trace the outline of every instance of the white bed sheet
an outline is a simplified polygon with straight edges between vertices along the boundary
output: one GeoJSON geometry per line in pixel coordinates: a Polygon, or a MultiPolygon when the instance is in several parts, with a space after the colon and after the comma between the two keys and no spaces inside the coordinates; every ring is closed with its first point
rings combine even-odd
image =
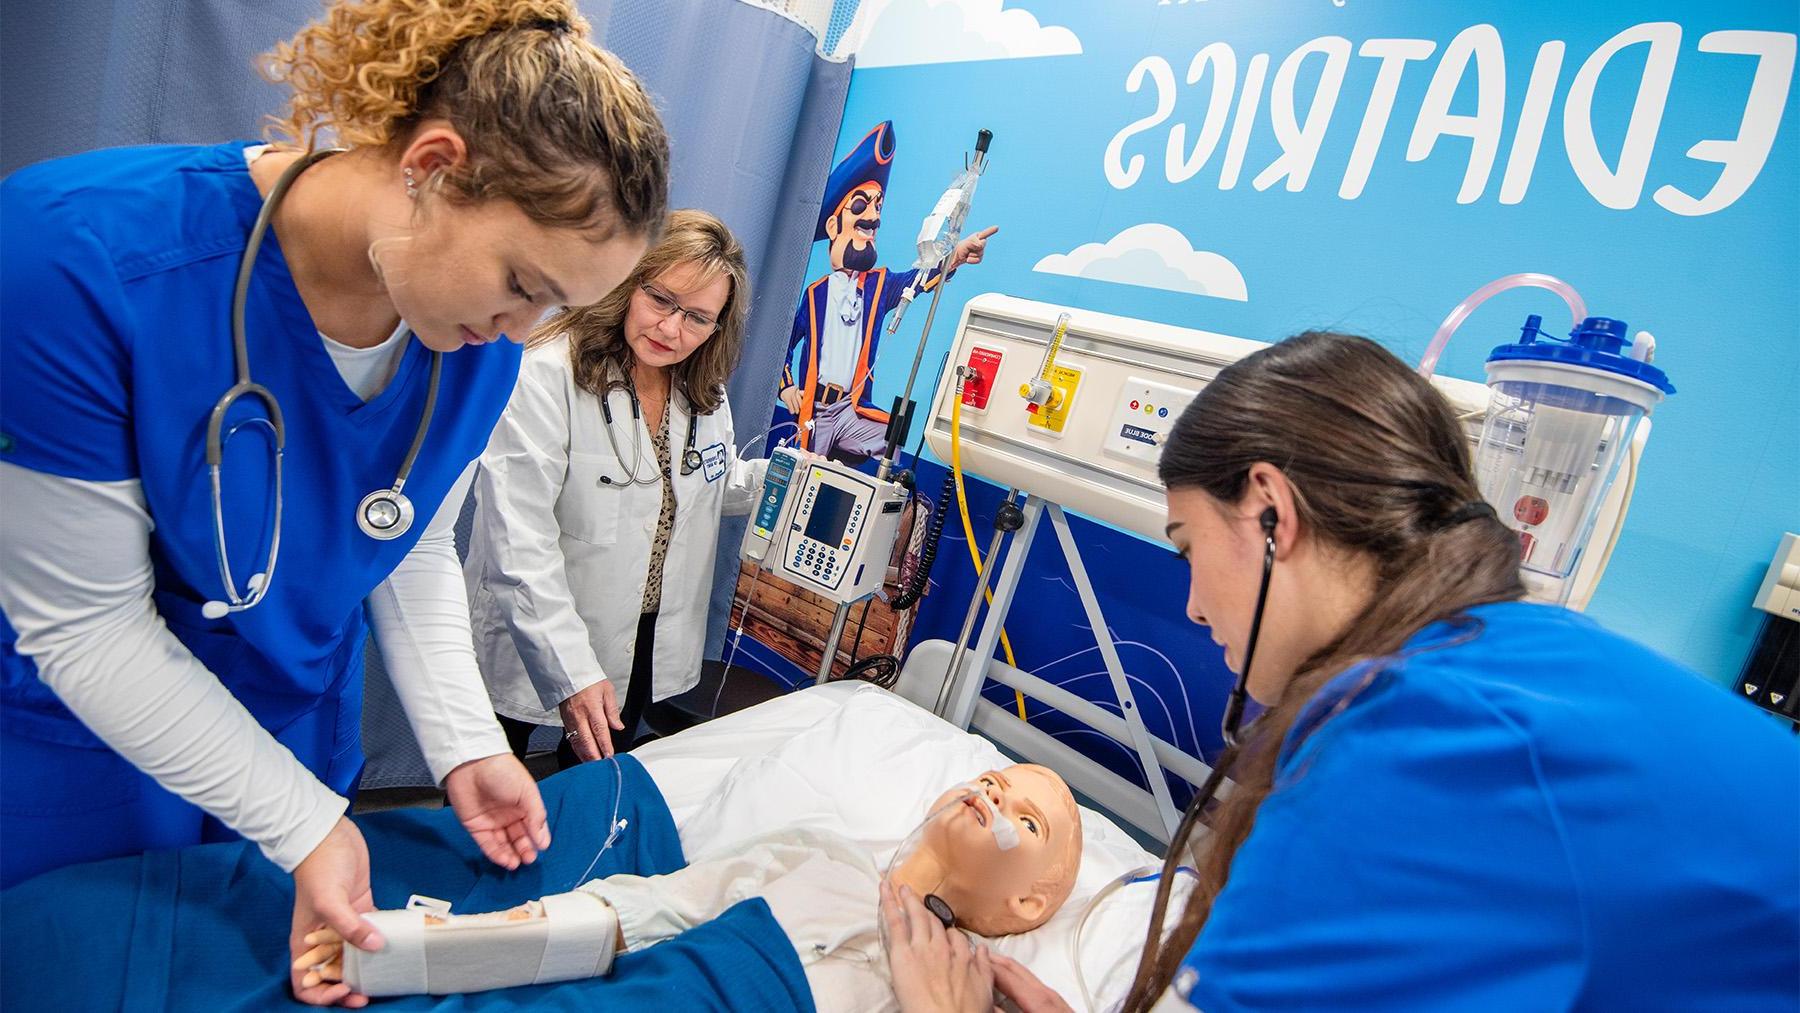
{"type": "MultiPolygon", "coordinates": [[[[698,859],[754,834],[797,824],[827,828],[866,845],[882,867],[923,817],[927,806],[948,787],[1010,762],[989,740],[960,730],[894,694],[866,683],[846,682],[799,691],[644,745],[634,752],[666,796],[688,857],[698,859]]],[[[993,941],[993,948],[1025,964],[1076,1009],[1107,1010],[1123,997],[1141,951],[1156,882],[1128,885],[1110,896],[1083,930],[1082,970],[1096,1000],[1090,1008],[1077,984],[1072,945],[1076,924],[1097,892],[1122,874],[1161,863],[1102,814],[1082,808],[1084,850],[1078,881],[1067,903],[1051,921],[1033,932],[993,941]]]]}

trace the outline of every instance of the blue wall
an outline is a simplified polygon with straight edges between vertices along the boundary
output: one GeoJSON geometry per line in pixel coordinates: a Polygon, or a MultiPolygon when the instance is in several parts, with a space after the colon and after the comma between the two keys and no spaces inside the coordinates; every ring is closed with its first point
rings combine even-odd
{"type": "MultiPolygon", "coordinates": [[[[853,74],[839,154],[882,118],[895,121],[898,144],[879,244],[884,265],[906,266],[912,233],[981,126],[995,130],[992,168],[981,184],[970,225],[1001,225],[987,259],[949,287],[927,361],[940,361],[962,301],[989,290],[1269,340],[1316,325],[1367,333],[1413,361],[1446,311],[1476,286],[1514,270],[1546,271],[1573,282],[1595,313],[1618,316],[1659,336],[1659,359],[1680,391],[1660,408],[1625,534],[1589,613],[1725,684],[1736,674],[1759,617],[1748,605],[1782,531],[1800,528],[1800,164],[1792,58],[1798,11],[1792,2],[1623,2],[1424,5],[1322,0],[1206,0],[1202,2],[1031,0],[1006,6],[1036,21],[1005,23],[1012,38],[974,42],[1020,50],[1069,48],[1058,28],[1079,40],[1079,54],[904,65],[959,50],[943,20],[956,6],[897,0],[873,11],[870,56],[853,74]],[[1579,68],[1618,32],[1664,20],[1674,64],[1661,120],[1642,114],[1638,130],[1657,125],[1641,195],[1632,208],[1605,207],[1573,170],[1564,137],[1567,100],[1579,68]],[[1475,142],[1445,135],[1421,162],[1406,157],[1433,76],[1459,32],[1491,24],[1501,53],[1498,147],[1485,187],[1468,203],[1457,202],[1475,142]],[[1034,264],[1147,222],[1173,226],[1198,250],[1221,254],[1242,273],[1247,301],[1035,271],[1034,264]],[[1780,117],[1773,148],[1741,199],[1709,215],[1676,215],[1655,199],[1665,184],[1701,197],[1720,176],[1720,165],[1688,157],[1696,142],[1736,137],[1759,59],[1700,50],[1703,36],[1726,29],[1784,33],[1755,41],[1778,52],[1766,65],[1779,104],[1763,104],[1764,120],[1780,117]],[[1314,40],[1337,35],[1351,54],[1309,180],[1295,193],[1284,179],[1259,191],[1254,178],[1280,155],[1269,94],[1284,59],[1314,40]],[[1169,182],[1164,157],[1171,128],[1183,124],[1189,150],[1206,117],[1215,75],[1187,85],[1188,62],[1213,42],[1235,55],[1237,84],[1215,152],[1191,179],[1169,182]],[[1431,55],[1406,63],[1362,193],[1339,196],[1382,60],[1356,52],[1378,39],[1428,40],[1431,55]],[[1556,40],[1566,45],[1528,187],[1515,203],[1500,200],[1539,46],[1556,40]],[[1151,73],[1131,92],[1126,80],[1146,57],[1161,57],[1172,71],[1174,107],[1157,125],[1123,137],[1119,160],[1144,159],[1134,184],[1116,188],[1106,174],[1108,143],[1159,106],[1151,73]],[[1236,185],[1219,187],[1249,63],[1270,56],[1236,185]]],[[[1479,381],[1487,349],[1511,336],[1528,311],[1561,319],[1560,301],[1546,293],[1509,293],[1480,310],[1447,350],[1441,371],[1479,381]]],[[[1594,146],[1608,167],[1618,165],[1650,45],[1622,49],[1600,72],[1590,114],[1594,146]]],[[[878,404],[898,393],[922,313],[885,345],[877,376],[878,404]]],[[[1303,60],[1292,91],[1303,121],[1327,59],[1316,54],[1303,60]]],[[[1478,58],[1467,65],[1447,112],[1471,117],[1478,111],[1478,58]]],[[[964,27],[979,35],[980,0],[963,0],[964,27]]],[[[816,246],[808,277],[828,271],[823,243],[816,246]]],[[[1173,601],[1181,575],[1173,563],[1161,574],[1173,601]]]]}

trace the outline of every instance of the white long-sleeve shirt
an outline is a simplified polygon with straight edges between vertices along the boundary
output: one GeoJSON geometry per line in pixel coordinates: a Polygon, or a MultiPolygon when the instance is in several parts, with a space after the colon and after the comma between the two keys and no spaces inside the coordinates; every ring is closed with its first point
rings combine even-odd
{"type": "MultiPolygon", "coordinates": [[[[98,482],[64,478],[0,463],[0,501],[6,504],[6,522],[0,529],[0,605],[18,635],[17,649],[35,660],[40,677],[97,736],[168,790],[200,807],[258,845],[271,860],[289,872],[322,840],[348,805],[282,747],[169,630],[150,599],[154,583],[148,546],[152,524],[139,481],[98,482]]],[[[413,549],[370,597],[370,622],[388,672],[434,776],[440,781],[460,763],[508,751],[475,664],[460,564],[454,548],[454,523],[471,480],[472,464],[453,488],[413,549]]],[[[349,386],[367,399],[384,387],[405,341],[390,339],[390,355],[332,354],[349,386]]]]}
{"type": "Polygon", "coordinates": [[[880,875],[872,858],[860,845],[838,834],[815,827],[795,826],[743,841],[671,873],[653,876],[616,875],[582,884],[579,889],[598,895],[616,910],[627,951],[644,948],[716,918],[737,902],[761,896],[797,952],[819,1010],[897,1011],[877,924],[880,875]]]}

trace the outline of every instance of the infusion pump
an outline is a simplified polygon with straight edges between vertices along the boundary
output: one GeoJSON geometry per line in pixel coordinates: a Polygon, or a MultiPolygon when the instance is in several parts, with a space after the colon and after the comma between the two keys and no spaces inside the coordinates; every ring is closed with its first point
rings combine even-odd
{"type": "Polygon", "coordinates": [[[797,448],[779,448],[771,455],[763,488],[742,542],[742,556],[786,580],[838,603],[850,603],[868,597],[881,588],[908,494],[901,484],[876,478],[836,461],[797,448]]]}

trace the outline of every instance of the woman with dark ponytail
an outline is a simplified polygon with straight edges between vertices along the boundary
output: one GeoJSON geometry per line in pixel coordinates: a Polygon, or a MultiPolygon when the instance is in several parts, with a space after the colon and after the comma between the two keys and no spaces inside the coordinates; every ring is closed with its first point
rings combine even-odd
{"type": "MultiPolygon", "coordinates": [[[[1794,1009],[1800,987],[1800,754],[1792,735],[1690,671],[1565,609],[1523,602],[1517,539],[1480,497],[1463,428],[1431,385],[1366,338],[1309,332],[1256,353],[1220,372],[1176,423],[1160,460],[1172,541],[1192,572],[1187,615],[1208,627],[1262,711],[1218,763],[1236,784],[1203,818],[1185,820],[1167,856],[1153,926],[1164,922],[1176,866],[1193,864],[1200,876],[1166,935],[1152,927],[1124,1011],[1327,1009],[1513,1010],[1794,1009]]],[[[1016,964],[995,961],[996,985],[1028,1011],[1065,1008],[1016,964]]]]}
{"type": "MultiPolygon", "coordinates": [[[[551,307],[595,302],[616,285],[661,230],[667,207],[669,143],[650,97],[617,58],[596,46],[573,0],[339,0],[267,58],[262,72],[292,89],[265,142],[100,150],[21,169],[0,186],[4,320],[0,335],[0,476],[6,492],[0,535],[0,813],[0,887],[75,862],[245,836],[294,879],[293,940],[327,923],[364,949],[382,942],[357,912],[372,906],[366,842],[344,813],[361,768],[362,645],[371,628],[429,767],[466,830],[492,862],[514,870],[550,844],[542,798],[493,719],[475,660],[453,528],[473,468],[518,376],[519,342],[551,307]]],[[[359,1002],[342,986],[301,987],[295,993],[308,1003],[359,1002]]]]}

